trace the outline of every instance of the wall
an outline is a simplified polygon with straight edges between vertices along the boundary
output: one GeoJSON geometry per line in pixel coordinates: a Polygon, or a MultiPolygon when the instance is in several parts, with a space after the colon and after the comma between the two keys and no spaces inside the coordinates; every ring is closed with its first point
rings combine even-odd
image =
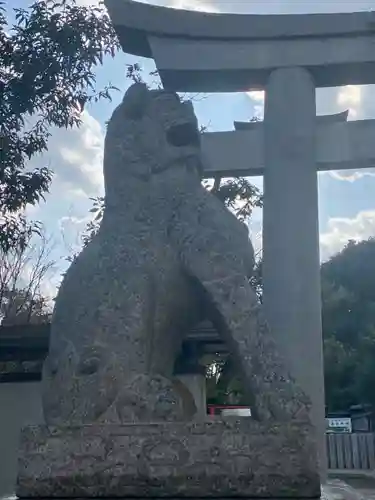
{"type": "Polygon", "coordinates": [[[18,446],[21,428],[26,425],[41,423],[43,420],[41,406],[41,394],[39,382],[30,382],[26,383],[0,383],[0,497],[14,493],[17,469],[17,460],[18,446]]]}

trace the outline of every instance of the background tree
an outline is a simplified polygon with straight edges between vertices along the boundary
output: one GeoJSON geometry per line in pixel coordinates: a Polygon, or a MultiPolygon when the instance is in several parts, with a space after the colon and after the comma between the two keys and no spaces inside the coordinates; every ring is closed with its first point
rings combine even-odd
{"type": "MultiPolygon", "coordinates": [[[[375,245],[374,238],[357,243],[351,240],[344,249],[321,266],[322,296],[322,311],[326,404],[329,411],[346,411],[353,405],[369,405],[375,409],[375,245]]],[[[243,393],[239,379],[235,375],[231,359],[217,358],[215,367],[210,367],[208,382],[208,397],[210,403],[244,404],[243,393]]],[[[261,279],[258,282],[261,295],[261,279]]],[[[261,261],[258,270],[261,276],[261,261]]]]}
{"type": "Polygon", "coordinates": [[[114,56],[119,45],[108,16],[101,7],[86,7],[77,5],[75,0],[36,0],[26,9],[14,8],[15,24],[10,26],[7,21],[4,8],[5,2],[0,0],[0,222],[0,247],[5,253],[16,246],[25,246],[32,231],[38,230],[38,224],[28,224],[23,214],[25,207],[39,202],[48,190],[53,173],[44,165],[32,171],[28,170],[28,160],[47,149],[51,126],[64,128],[80,126],[82,109],[90,102],[110,98],[111,84],[103,89],[96,89],[95,67],[103,62],[104,55],[114,56]]]}
{"type": "Polygon", "coordinates": [[[43,232],[39,235],[29,236],[25,244],[21,249],[18,245],[13,249],[6,252],[0,249],[0,325],[6,325],[36,323],[49,321],[51,309],[51,297],[46,297],[43,291],[43,287],[53,272],[55,263],[51,258],[52,244],[43,232]]]}
{"type": "Polygon", "coordinates": [[[359,404],[369,404],[375,408],[375,252],[375,239],[370,239],[357,243],[352,241],[339,253],[322,265],[321,273],[322,277],[322,311],[324,346],[326,401],[329,411],[346,410],[352,405],[359,404]]]}

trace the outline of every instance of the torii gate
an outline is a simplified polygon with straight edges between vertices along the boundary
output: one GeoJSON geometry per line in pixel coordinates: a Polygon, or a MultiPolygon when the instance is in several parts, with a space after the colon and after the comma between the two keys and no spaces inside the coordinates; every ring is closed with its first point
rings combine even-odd
{"type": "Polygon", "coordinates": [[[124,51],[133,54],[154,59],[164,87],[175,91],[208,92],[235,92],[253,89],[266,89],[264,124],[237,125],[237,131],[204,134],[202,142],[205,156],[207,177],[217,174],[230,175],[264,175],[263,247],[264,304],[269,322],[297,378],[313,401],[313,417],[319,436],[322,477],[324,482],[326,469],[325,450],[324,389],[321,320],[319,255],[317,170],[375,167],[375,120],[347,122],[345,114],[316,120],[315,87],[375,83],[375,13],[288,15],[256,15],[210,14],[156,7],[129,0],[104,0],[124,51]]]}

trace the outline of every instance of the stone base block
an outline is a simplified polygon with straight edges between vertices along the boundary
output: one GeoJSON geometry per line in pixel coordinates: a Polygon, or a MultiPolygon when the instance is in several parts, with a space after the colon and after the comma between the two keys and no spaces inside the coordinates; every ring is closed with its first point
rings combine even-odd
{"type": "Polygon", "coordinates": [[[254,498],[320,498],[320,483],[315,457],[315,447],[310,436],[311,429],[299,424],[281,425],[259,424],[250,419],[229,419],[202,422],[107,425],[89,425],[78,427],[28,427],[22,431],[17,494],[21,498],[39,497],[62,498],[114,497],[157,498],[225,498],[241,497],[254,498]]]}

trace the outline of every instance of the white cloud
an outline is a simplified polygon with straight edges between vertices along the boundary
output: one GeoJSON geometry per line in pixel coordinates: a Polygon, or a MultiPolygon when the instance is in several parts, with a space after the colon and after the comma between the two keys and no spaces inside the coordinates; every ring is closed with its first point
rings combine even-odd
{"type": "MultiPolygon", "coordinates": [[[[337,89],[336,100],[337,107],[341,110],[345,109],[349,109],[349,119],[359,120],[375,118],[375,85],[369,86],[348,86],[337,89]]],[[[353,182],[365,176],[375,176],[375,169],[363,169],[359,170],[355,170],[330,172],[330,175],[337,179],[350,182],[353,182]]]]}
{"type": "Polygon", "coordinates": [[[330,176],[341,181],[345,181],[353,183],[354,182],[359,179],[363,178],[365,176],[374,176],[375,174],[374,169],[370,168],[369,169],[353,170],[332,171],[328,173],[330,176]]]}
{"type": "Polygon", "coordinates": [[[53,129],[48,146],[48,151],[43,155],[33,158],[29,166],[34,168],[46,165],[54,172],[50,193],[46,194],[46,201],[34,207],[28,207],[27,215],[30,219],[41,221],[44,225],[48,235],[52,235],[57,243],[52,254],[57,263],[57,278],[47,285],[54,290],[60,280],[60,276],[67,266],[66,257],[72,255],[81,245],[80,236],[90,218],[89,210],[92,206],[89,197],[103,195],[103,160],[104,132],[100,124],[89,112],[85,112],[82,117],[82,127],[67,130],[63,129],[53,129]]]}
{"type": "Polygon", "coordinates": [[[72,187],[74,188],[69,188],[67,189],[67,193],[70,198],[86,199],[88,197],[83,189],[78,187],[76,188],[72,187]]]}
{"type": "Polygon", "coordinates": [[[204,12],[212,12],[210,13],[220,12],[218,5],[214,5],[214,2],[203,1],[199,0],[170,0],[164,4],[169,7],[180,9],[192,10],[204,12]]]}
{"type": "Polygon", "coordinates": [[[337,102],[339,106],[349,110],[349,117],[353,119],[357,118],[361,108],[362,102],[363,88],[360,86],[349,85],[340,88],[338,92],[337,98],[337,102]]]}
{"type": "Polygon", "coordinates": [[[72,256],[82,249],[82,242],[81,237],[85,230],[87,225],[92,219],[92,214],[86,211],[84,215],[78,216],[78,209],[71,209],[68,214],[63,216],[59,219],[58,223],[63,244],[66,249],[66,255],[72,256]]]}
{"type": "MultiPolygon", "coordinates": [[[[87,185],[80,186],[82,190],[90,194],[96,194],[103,191],[102,163],[103,159],[104,136],[99,122],[88,113],[84,112],[82,119],[82,124],[80,128],[73,131],[65,131],[69,136],[65,142],[61,141],[61,145],[59,148],[59,153],[64,161],[81,172],[83,181],[87,181],[87,185]]],[[[77,184],[74,184],[74,189],[77,190],[77,184]]]]}
{"type": "Polygon", "coordinates": [[[64,192],[68,191],[73,195],[97,196],[103,192],[103,182],[102,167],[104,140],[104,133],[100,124],[95,118],[85,111],[82,116],[82,123],[79,128],[67,129],[53,129],[48,144],[48,151],[42,155],[34,158],[30,163],[31,168],[46,165],[55,173],[53,184],[59,183],[64,192]]]}
{"type": "Polygon", "coordinates": [[[76,232],[80,232],[85,228],[87,224],[91,219],[90,215],[88,215],[83,217],[79,217],[75,215],[68,215],[61,217],[59,221],[59,226],[62,232],[63,231],[69,230],[73,229],[76,232]]]}
{"type": "Polygon", "coordinates": [[[83,6],[91,6],[95,5],[95,6],[99,5],[100,1],[101,0],[76,0],[78,5],[83,6]]]}
{"type": "Polygon", "coordinates": [[[331,256],[343,249],[349,240],[361,241],[369,238],[375,236],[375,210],[370,210],[368,211],[362,211],[352,218],[331,218],[328,222],[328,231],[320,235],[321,257],[322,261],[326,260],[331,256]]]}
{"type": "MultiPolygon", "coordinates": [[[[343,249],[347,244],[349,240],[361,241],[375,236],[375,208],[374,210],[360,211],[352,218],[337,217],[329,219],[326,232],[320,234],[320,247],[321,261],[324,262],[332,256],[343,249]]],[[[256,254],[261,254],[262,246],[263,229],[262,214],[261,210],[257,209],[254,215],[249,222],[249,234],[256,254]]]]}
{"type": "Polygon", "coordinates": [[[255,90],[251,90],[247,92],[247,95],[253,100],[258,103],[264,103],[264,91],[255,90]]]}
{"type": "Polygon", "coordinates": [[[254,111],[254,117],[258,118],[259,119],[263,119],[264,115],[264,106],[265,92],[263,91],[255,90],[251,90],[247,92],[246,93],[248,97],[249,97],[252,102],[254,111]]]}
{"type": "MultiPolygon", "coordinates": [[[[216,13],[221,11],[220,6],[220,2],[213,0],[150,0],[136,0],[145,3],[178,9],[199,11],[202,12],[216,13]]],[[[90,1],[88,0],[79,0],[82,1],[90,1]]]]}

